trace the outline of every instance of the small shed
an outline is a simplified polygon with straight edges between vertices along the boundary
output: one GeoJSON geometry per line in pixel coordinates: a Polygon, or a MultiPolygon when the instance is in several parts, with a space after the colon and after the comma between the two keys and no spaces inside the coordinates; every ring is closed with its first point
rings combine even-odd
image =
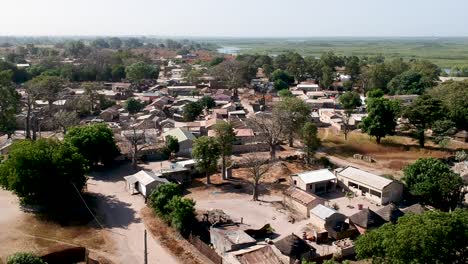
{"type": "Polygon", "coordinates": [[[335,190],[335,188],[337,183],[337,179],[335,175],[327,169],[308,171],[296,174],[291,175],[294,185],[303,190],[308,192],[317,194],[331,191],[335,190]]]}
{"type": "Polygon", "coordinates": [[[274,243],[275,247],[286,257],[289,263],[295,263],[296,260],[302,261],[303,260],[310,260],[314,255],[315,257],[316,250],[305,241],[294,234],[291,234],[278,241],[274,243]]]}
{"type": "Polygon", "coordinates": [[[145,197],[149,196],[154,189],[156,189],[159,185],[170,182],[168,180],[157,176],[151,172],[142,170],[132,175],[126,176],[124,178],[126,182],[126,187],[129,192],[133,194],[137,193],[141,193],[145,197]]]}
{"type": "Polygon", "coordinates": [[[234,225],[214,226],[210,227],[210,241],[214,248],[217,253],[221,254],[231,251],[239,250],[256,244],[256,240],[246,233],[244,230],[247,227],[241,224],[242,225],[234,225]]]}
{"type": "Polygon", "coordinates": [[[342,223],[348,218],[344,215],[331,208],[325,206],[321,204],[319,204],[313,208],[310,212],[310,220],[313,225],[320,228],[326,229],[327,226],[332,226],[332,227],[336,226],[340,223],[342,223]]]}
{"type": "Polygon", "coordinates": [[[324,200],[316,195],[306,192],[293,186],[292,186],[284,191],[283,195],[283,199],[284,205],[294,211],[300,213],[304,217],[309,218],[310,210],[314,207],[319,204],[323,204],[324,200]]]}

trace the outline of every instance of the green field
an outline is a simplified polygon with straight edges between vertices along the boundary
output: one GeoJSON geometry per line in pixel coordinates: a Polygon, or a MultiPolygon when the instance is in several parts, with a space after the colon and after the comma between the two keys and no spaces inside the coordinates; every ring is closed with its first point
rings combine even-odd
{"type": "Polygon", "coordinates": [[[240,53],[253,53],[274,55],[290,51],[295,51],[305,56],[320,56],[321,53],[332,50],[338,54],[343,55],[369,56],[382,55],[389,58],[401,57],[405,59],[427,59],[432,61],[441,67],[450,68],[453,66],[468,65],[468,38],[463,37],[443,38],[424,38],[331,38],[277,39],[241,39],[237,38],[225,39],[212,39],[208,41],[223,47],[235,47],[241,49],[240,53]]]}

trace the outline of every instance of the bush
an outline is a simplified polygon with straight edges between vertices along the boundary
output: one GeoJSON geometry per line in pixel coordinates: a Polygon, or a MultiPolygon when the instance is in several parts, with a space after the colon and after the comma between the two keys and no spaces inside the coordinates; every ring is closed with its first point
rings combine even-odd
{"type": "Polygon", "coordinates": [[[195,202],[191,199],[185,199],[178,196],[174,196],[171,200],[166,206],[166,210],[170,211],[168,219],[171,225],[182,233],[187,234],[190,230],[190,226],[193,221],[195,217],[195,202]]]}
{"type": "Polygon", "coordinates": [[[7,264],[47,264],[42,259],[35,255],[31,253],[20,253],[22,252],[9,256],[7,259],[7,264]]]}
{"type": "Polygon", "coordinates": [[[149,198],[151,207],[155,213],[163,217],[167,216],[170,213],[166,205],[169,203],[174,196],[180,195],[181,191],[178,185],[173,183],[169,183],[167,184],[162,184],[155,190],[151,193],[149,198]]]}

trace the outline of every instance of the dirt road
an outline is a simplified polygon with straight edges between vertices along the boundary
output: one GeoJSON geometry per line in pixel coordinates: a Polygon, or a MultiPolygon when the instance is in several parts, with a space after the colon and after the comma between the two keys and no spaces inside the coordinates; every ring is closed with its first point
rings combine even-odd
{"type": "MultiPolygon", "coordinates": [[[[125,185],[122,177],[129,174],[120,168],[115,170],[97,174],[91,177],[88,181],[88,191],[94,193],[97,198],[98,213],[102,223],[109,232],[110,237],[114,239],[117,257],[121,263],[144,263],[144,234],[145,226],[140,215],[140,210],[145,206],[143,198],[139,195],[130,195],[125,189],[125,185]]],[[[164,264],[179,263],[176,257],[171,254],[167,249],[163,248],[159,242],[153,238],[148,231],[148,263],[153,264],[164,264]]]]}

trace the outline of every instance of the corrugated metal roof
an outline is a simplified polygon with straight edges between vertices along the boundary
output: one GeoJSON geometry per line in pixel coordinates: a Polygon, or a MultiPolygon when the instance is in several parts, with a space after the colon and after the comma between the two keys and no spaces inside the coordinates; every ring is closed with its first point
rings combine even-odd
{"type": "Polygon", "coordinates": [[[385,178],[381,176],[370,173],[353,167],[347,167],[347,168],[337,173],[339,174],[339,175],[349,179],[350,180],[354,182],[363,184],[379,190],[381,190],[388,185],[393,182],[392,180],[385,178]]]}
{"type": "Polygon", "coordinates": [[[284,191],[284,194],[299,202],[304,205],[307,205],[313,202],[317,199],[321,199],[320,198],[312,194],[308,193],[293,186],[290,187],[284,191]]]}
{"type": "Polygon", "coordinates": [[[338,212],[333,209],[320,204],[318,204],[318,205],[310,210],[310,212],[322,219],[325,220],[329,217],[338,212]]]}
{"type": "Polygon", "coordinates": [[[322,170],[317,170],[304,172],[292,175],[297,176],[303,181],[307,184],[320,182],[332,180],[336,179],[336,176],[331,172],[327,169],[320,169],[322,170]]]}

